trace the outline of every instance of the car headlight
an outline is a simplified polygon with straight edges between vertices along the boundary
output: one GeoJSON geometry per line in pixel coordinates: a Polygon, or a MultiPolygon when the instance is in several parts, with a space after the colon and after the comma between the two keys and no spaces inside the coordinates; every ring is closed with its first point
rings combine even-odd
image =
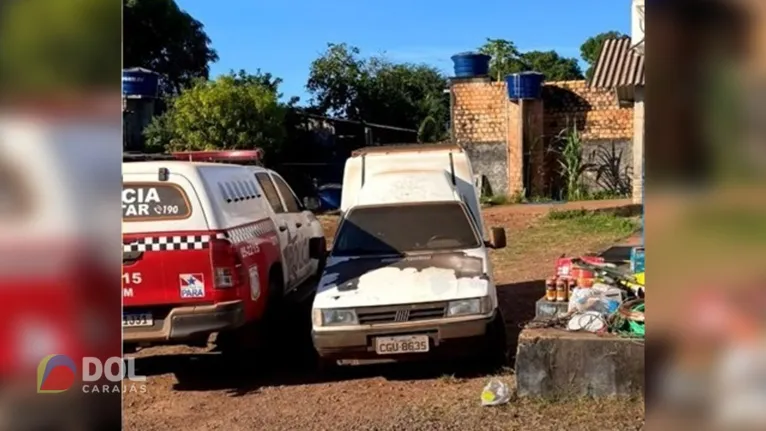
{"type": "Polygon", "coordinates": [[[469,315],[476,315],[489,313],[491,307],[490,298],[488,297],[451,301],[448,304],[447,316],[449,317],[469,315]]]}
{"type": "Polygon", "coordinates": [[[359,324],[355,310],[343,309],[326,309],[321,311],[321,325],[326,326],[354,325],[359,324]]]}

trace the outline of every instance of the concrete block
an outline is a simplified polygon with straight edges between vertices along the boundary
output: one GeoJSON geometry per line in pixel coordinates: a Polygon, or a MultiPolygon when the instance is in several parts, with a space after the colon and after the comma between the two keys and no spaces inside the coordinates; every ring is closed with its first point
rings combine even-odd
{"type": "Polygon", "coordinates": [[[559,302],[549,301],[544,297],[536,302],[535,311],[535,320],[545,320],[567,314],[568,309],[568,302],[559,302]]]}
{"type": "Polygon", "coordinates": [[[644,394],[644,346],[642,341],[609,335],[601,336],[584,332],[572,332],[551,328],[543,329],[523,329],[519,337],[515,368],[518,395],[551,398],[578,396],[601,397],[635,395],[644,394]]]}

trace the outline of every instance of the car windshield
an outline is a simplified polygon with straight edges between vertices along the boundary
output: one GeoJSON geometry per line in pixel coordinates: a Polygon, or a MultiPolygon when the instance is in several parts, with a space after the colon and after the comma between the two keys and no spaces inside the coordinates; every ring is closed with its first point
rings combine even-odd
{"type": "Polygon", "coordinates": [[[362,207],[351,210],[341,224],[333,250],[334,256],[386,255],[412,252],[463,249],[480,247],[481,243],[477,236],[464,205],[458,202],[369,207],[362,207]]]}

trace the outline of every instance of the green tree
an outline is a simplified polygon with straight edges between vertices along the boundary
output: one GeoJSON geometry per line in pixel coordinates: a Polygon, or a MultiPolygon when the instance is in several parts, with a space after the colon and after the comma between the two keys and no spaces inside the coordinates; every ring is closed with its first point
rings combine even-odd
{"type": "Polygon", "coordinates": [[[243,72],[236,74],[232,72],[213,81],[199,80],[172,100],[168,109],[163,115],[156,117],[145,131],[148,146],[154,150],[161,148],[170,151],[244,149],[263,148],[267,157],[280,151],[285,139],[284,123],[287,107],[279,102],[278,87],[280,80],[259,72],[251,76],[243,72]]]}
{"type": "Polygon", "coordinates": [[[595,66],[597,62],[603,45],[606,39],[624,37],[625,35],[617,31],[607,31],[609,32],[604,32],[587,39],[580,47],[581,57],[589,66],[585,74],[586,78],[590,80],[593,75],[595,66]]]}
{"type": "Polygon", "coordinates": [[[174,0],[123,0],[124,9],[123,16],[123,30],[125,35],[123,49],[123,63],[125,68],[142,67],[158,72],[163,77],[163,91],[173,94],[190,85],[198,78],[209,79],[209,63],[219,60],[216,51],[210,47],[211,42],[204,30],[203,24],[184,11],[180,9],[174,0]]]}
{"type": "Polygon", "coordinates": [[[362,58],[359,49],[345,44],[329,44],[326,53],[312,62],[307,87],[312,96],[312,106],[320,113],[356,120],[420,130],[419,139],[426,142],[439,140],[445,137],[449,118],[449,103],[444,91],[448,84],[446,78],[435,68],[421,64],[396,64],[383,57],[362,58]]]}
{"type": "Polygon", "coordinates": [[[365,62],[359,58],[360,49],[344,44],[329,44],[325,54],[311,62],[309,76],[306,88],[312,96],[312,105],[320,113],[352,119],[358,119],[359,115],[357,106],[359,93],[361,86],[370,79],[365,62]]]}
{"type": "Polygon", "coordinates": [[[491,56],[489,73],[491,77],[498,81],[502,81],[508,74],[521,72],[525,70],[524,65],[521,59],[521,53],[513,42],[503,39],[497,39],[487,38],[486,43],[479,48],[479,52],[491,56]]]}
{"type": "Polygon", "coordinates": [[[13,92],[36,92],[47,95],[57,92],[76,92],[87,91],[93,88],[115,88],[120,67],[121,21],[121,10],[118,4],[102,0],[73,0],[63,1],[41,0],[3,2],[0,17],[0,81],[3,97],[13,92]]]}
{"type": "Polygon", "coordinates": [[[575,58],[566,58],[551,50],[552,51],[532,51],[526,52],[521,55],[521,60],[524,65],[524,70],[536,71],[544,74],[546,80],[553,81],[557,81],[576,80],[583,79],[583,74],[578,62],[575,58]]]}
{"type": "Polygon", "coordinates": [[[582,79],[583,75],[576,59],[563,57],[554,51],[535,51],[523,52],[519,51],[513,42],[503,39],[492,39],[488,38],[485,44],[479,48],[479,52],[493,56],[490,62],[490,76],[497,81],[501,81],[509,74],[527,71],[536,71],[544,74],[547,80],[571,80],[582,79]]]}

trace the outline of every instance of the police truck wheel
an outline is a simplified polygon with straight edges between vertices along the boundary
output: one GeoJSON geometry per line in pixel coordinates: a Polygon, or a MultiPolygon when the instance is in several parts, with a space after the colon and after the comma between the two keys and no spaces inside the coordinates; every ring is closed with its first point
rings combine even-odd
{"type": "Polygon", "coordinates": [[[283,293],[284,289],[282,276],[280,272],[274,270],[269,273],[269,282],[266,305],[266,308],[264,312],[264,319],[269,326],[276,321],[280,317],[282,309],[284,305],[284,298],[283,293]]]}
{"type": "Polygon", "coordinates": [[[216,340],[216,349],[220,352],[230,371],[241,372],[251,372],[253,369],[253,363],[262,361],[265,357],[264,341],[263,339],[264,333],[261,322],[251,322],[235,330],[219,333],[216,340]]]}

